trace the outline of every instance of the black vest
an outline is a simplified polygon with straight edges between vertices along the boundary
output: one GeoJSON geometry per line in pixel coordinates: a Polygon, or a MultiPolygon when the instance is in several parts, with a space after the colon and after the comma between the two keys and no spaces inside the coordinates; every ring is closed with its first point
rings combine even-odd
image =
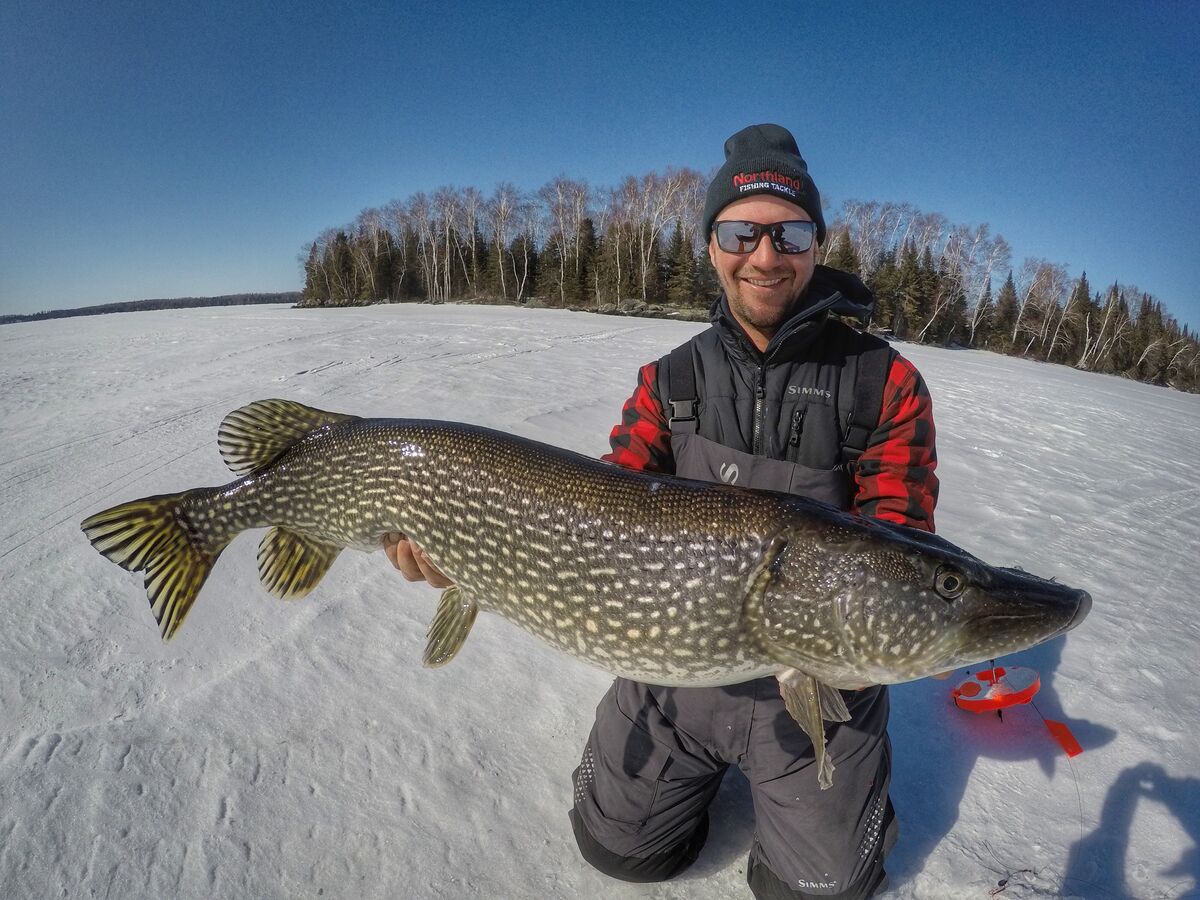
{"type": "Polygon", "coordinates": [[[659,361],[657,391],[671,425],[671,442],[677,475],[803,495],[847,510],[853,497],[852,468],[879,420],[883,388],[894,354],[885,341],[852,328],[825,312],[790,323],[762,354],[757,352],[726,311],[715,314],[713,326],[659,361]],[[687,385],[688,357],[694,384],[687,385]]]}

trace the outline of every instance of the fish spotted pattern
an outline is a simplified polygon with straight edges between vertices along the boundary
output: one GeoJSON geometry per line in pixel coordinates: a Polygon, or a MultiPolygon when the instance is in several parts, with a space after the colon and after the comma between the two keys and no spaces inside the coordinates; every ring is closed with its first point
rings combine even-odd
{"type": "Polygon", "coordinates": [[[217,440],[226,463],[241,477],[229,484],[132,501],[88,517],[81,527],[100,553],[129,570],[144,571],[151,607],[167,639],[177,632],[220,552],[242,530],[270,526],[257,554],[261,579],[272,594],[291,599],[311,592],[342,549],[376,550],[386,533],[400,531],[417,542],[455,585],[445,591],[430,629],[424,662],[441,666],[456,655],[481,609],[497,613],[562,651],[619,676],[661,685],[714,686],[775,674],[789,710],[812,738],[821,785],[831,784],[832,766],[824,753],[823,720],[844,721],[848,715],[838,690],[916,679],[1028,647],[1077,625],[1091,606],[1087,593],[1013,569],[991,567],[937,536],[864,518],[794,496],[631,471],[564,450],[484,428],[451,422],[360,418],[316,410],[289,401],[268,399],[234,411],[222,422],[217,440]]]}

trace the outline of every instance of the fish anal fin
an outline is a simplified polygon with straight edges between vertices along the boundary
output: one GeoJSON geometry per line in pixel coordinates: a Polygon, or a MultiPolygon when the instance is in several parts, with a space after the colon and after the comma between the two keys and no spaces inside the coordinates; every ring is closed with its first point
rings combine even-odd
{"type": "Polygon", "coordinates": [[[451,586],[444,591],[427,635],[427,643],[422,662],[427,667],[439,667],[451,661],[463,646],[478,613],[479,608],[475,601],[463,595],[458,586],[451,586]]]}
{"type": "Polygon", "coordinates": [[[355,416],[318,410],[293,401],[278,399],[269,399],[254,402],[228,413],[218,428],[218,445],[223,460],[235,474],[244,475],[270,464],[295,442],[317,428],[360,418],[355,416]]]}
{"type": "Polygon", "coordinates": [[[831,788],[834,765],[827,751],[824,721],[842,722],[850,720],[850,714],[839,691],[796,669],[788,669],[776,675],[786,709],[812,741],[820,789],[825,790],[831,788]]]}
{"type": "Polygon", "coordinates": [[[298,599],[304,597],[319,583],[343,548],[339,545],[324,542],[277,525],[270,529],[261,541],[258,552],[258,565],[261,582],[270,593],[281,599],[298,599]]]}

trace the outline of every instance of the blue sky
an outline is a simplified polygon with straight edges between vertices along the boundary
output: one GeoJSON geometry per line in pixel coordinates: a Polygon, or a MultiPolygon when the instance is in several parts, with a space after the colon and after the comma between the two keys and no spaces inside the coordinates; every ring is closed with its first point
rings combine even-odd
{"type": "Polygon", "coordinates": [[[723,139],[743,125],[773,120],[792,129],[822,194],[835,205],[848,198],[903,201],[963,224],[988,223],[1014,246],[1014,264],[1035,255],[1087,273],[1094,290],[1117,279],[1156,294],[1179,319],[1200,327],[1200,177],[1199,3],[1175,3],[683,4],[309,3],[71,3],[7,0],[0,18],[0,312],[24,312],[138,298],[299,289],[303,280],[296,254],[322,229],[348,222],[363,208],[445,184],[475,185],[487,192],[502,179],[533,189],[561,172],[600,185],[674,164],[706,170],[720,162],[723,139]]]}

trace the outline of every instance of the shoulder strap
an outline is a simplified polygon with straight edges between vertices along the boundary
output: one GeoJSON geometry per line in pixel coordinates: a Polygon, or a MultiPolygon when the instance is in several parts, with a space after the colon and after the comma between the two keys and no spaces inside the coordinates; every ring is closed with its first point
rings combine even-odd
{"type": "Polygon", "coordinates": [[[668,423],[672,433],[696,433],[698,428],[698,400],[692,351],[692,342],[689,341],[673,349],[667,358],[668,366],[668,401],[666,405],[668,416],[668,423]]]}
{"type": "Polygon", "coordinates": [[[891,347],[884,341],[868,335],[867,345],[856,356],[853,398],[842,448],[843,461],[848,465],[854,465],[865,450],[870,436],[878,426],[882,408],[884,390],[891,362],[891,347]]]}

